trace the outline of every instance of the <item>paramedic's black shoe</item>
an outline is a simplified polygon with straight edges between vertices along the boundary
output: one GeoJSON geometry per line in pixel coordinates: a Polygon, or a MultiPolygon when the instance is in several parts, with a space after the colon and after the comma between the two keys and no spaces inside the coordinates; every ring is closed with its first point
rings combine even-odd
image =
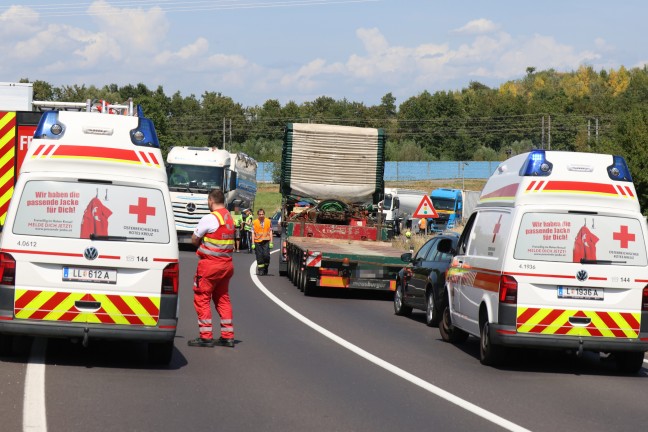
{"type": "Polygon", "coordinates": [[[233,348],[234,346],[234,339],[232,338],[225,338],[221,337],[218,340],[214,340],[215,344],[221,346],[229,347],[233,348]]]}
{"type": "Polygon", "coordinates": [[[213,339],[204,339],[199,337],[188,341],[188,345],[190,346],[199,347],[214,347],[215,344],[213,339]]]}

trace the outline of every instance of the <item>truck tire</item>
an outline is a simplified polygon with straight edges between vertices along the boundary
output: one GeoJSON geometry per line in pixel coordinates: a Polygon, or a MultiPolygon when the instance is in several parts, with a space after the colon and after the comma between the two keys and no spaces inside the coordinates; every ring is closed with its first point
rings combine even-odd
{"type": "Polygon", "coordinates": [[[395,315],[402,316],[409,316],[412,311],[412,307],[405,305],[404,300],[404,296],[403,292],[402,283],[400,280],[397,280],[397,285],[396,290],[394,294],[394,311],[395,315]]]}
{"type": "Polygon", "coordinates": [[[437,310],[439,309],[434,297],[434,293],[430,288],[426,295],[426,322],[427,326],[431,327],[435,327],[439,324],[441,316],[441,311],[437,310]]]}
{"type": "Polygon", "coordinates": [[[641,369],[643,365],[644,359],[644,352],[641,351],[637,352],[629,351],[631,352],[616,352],[613,354],[616,365],[618,371],[624,374],[637,374],[641,369]]]}
{"type": "Polygon", "coordinates": [[[469,335],[464,331],[454,326],[451,321],[450,308],[449,306],[446,306],[442,315],[442,318],[439,327],[440,334],[443,341],[455,344],[465,342],[469,335]]]}
{"type": "Polygon", "coordinates": [[[303,290],[302,290],[305,296],[315,296],[319,295],[320,291],[320,289],[315,283],[308,281],[306,276],[306,272],[304,270],[304,277],[303,290]]]}

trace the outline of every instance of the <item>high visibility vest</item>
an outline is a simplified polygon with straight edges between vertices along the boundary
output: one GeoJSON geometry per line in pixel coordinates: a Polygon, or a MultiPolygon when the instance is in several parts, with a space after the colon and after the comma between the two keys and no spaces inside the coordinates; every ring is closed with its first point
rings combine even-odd
{"type": "Polygon", "coordinates": [[[238,214],[235,213],[231,214],[234,221],[234,224],[236,228],[240,228],[243,222],[243,217],[240,213],[238,214]]]}
{"type": "Polygon", "coordinates": [[[271,241],[271,221],[265,217],[263,226],[259,219],[254,220],[253,224],[254,230],[254,238],[256,243],[266,240],[271,241]]]}
{"type": "Polygon", "coordinates": [[[214,210],[211,214],[215,216],[219,222],[219,226],[217,230],[211,233],[207,233],[202,239],[201,244],[196,253],[200,258],[223,262],[231,262],[234,248],[234,225],[232,217],[227,209],[223,208],[214,210]]]}
{"type": "Polygon", "coordinates": [[[253,226],[253,217],[252,215],[248,215],[245,219],[245,224],[244,229],[247,231],[251,231],[253,226]]]}

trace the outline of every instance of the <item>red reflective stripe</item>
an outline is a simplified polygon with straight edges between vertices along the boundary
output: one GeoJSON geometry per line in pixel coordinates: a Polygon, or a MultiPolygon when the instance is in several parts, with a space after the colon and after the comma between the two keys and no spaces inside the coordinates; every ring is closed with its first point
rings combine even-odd
{"type": "Polygon", "coordinates": [[[131,324],[143,325],[143,322],[120,296],[116,295],[107,295],[109,299],[122,314],[127,321],[131,324]]]}
{"type": "Polygon", "coordinates": [[[148,153],[150,157],[154,164],[159,165],[159,163],[156,158],[154,153],[148,153]]]}
{"type": "Polygon", "coordinates": [[[55,307],[65,300],[70,294],[63,292],[58,292],[43,304],[38,310],[31,314],[30,319],[43,319],[46,315],[55,310],[55,307]]]}
{"type": "Polygon", "coordinates": [[[550,325],[562,314],[563,310],[552,310],[549,314],[531,329],[529,332],[534,333],[540,333],[550,325]]]}
{"type": "Polygon", "coordinates": [[[31,290],[26,292],[20,297],[21,298],[15,300],[15,302],[14,307],[16,311],[21,310],[28,304],[39,294],[40,294],[40,291],[35,291],[31,290]]]}
{"type": "Polygon", "coordinates": [[[142,306],[148,312],[151,317],[158,317],[159,313],[159,307],[154,304],[150,298],[146,297],[136,297],[136,298],[142,306]]]}

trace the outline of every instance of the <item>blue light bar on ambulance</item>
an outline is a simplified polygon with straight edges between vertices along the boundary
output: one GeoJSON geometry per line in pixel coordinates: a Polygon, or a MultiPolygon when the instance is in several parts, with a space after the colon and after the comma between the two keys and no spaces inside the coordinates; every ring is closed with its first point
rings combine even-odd
{"type": "Polygon", "coordinates": [[[132,143],[139,146],[144,146],[148,147],[159,148],[160,146],[159,142],[153,122],[149,119],[144,117],[141,105],[137,105],[138,119],[138,127],[130,131],[130,135],[132,143]]]}
{"type": "Polygon", "coordinates": [[[552,173],[553,164],[546,159],[546,155],[545,150],[534,150],[529,153],[527,160],[521,168],[520,173],[521,176],[548,176],[552,173]]]}
{"type": "Polygon", "coordinates": [[[35,131],[34,136],[35,138],[46,139],[60,139],[64,134],[66,126],[58,121],[58,116],[59,112],[54,110],[44,112],[35,131]]]}
{"type": "Polygon", "coordinates": [[[607,167],[608,174],[611,180],[632,182],[632,178],[628,167],[625,160],[622,156],[618,156],[614,155],[613,158],[613,164],[607,167]]]}

